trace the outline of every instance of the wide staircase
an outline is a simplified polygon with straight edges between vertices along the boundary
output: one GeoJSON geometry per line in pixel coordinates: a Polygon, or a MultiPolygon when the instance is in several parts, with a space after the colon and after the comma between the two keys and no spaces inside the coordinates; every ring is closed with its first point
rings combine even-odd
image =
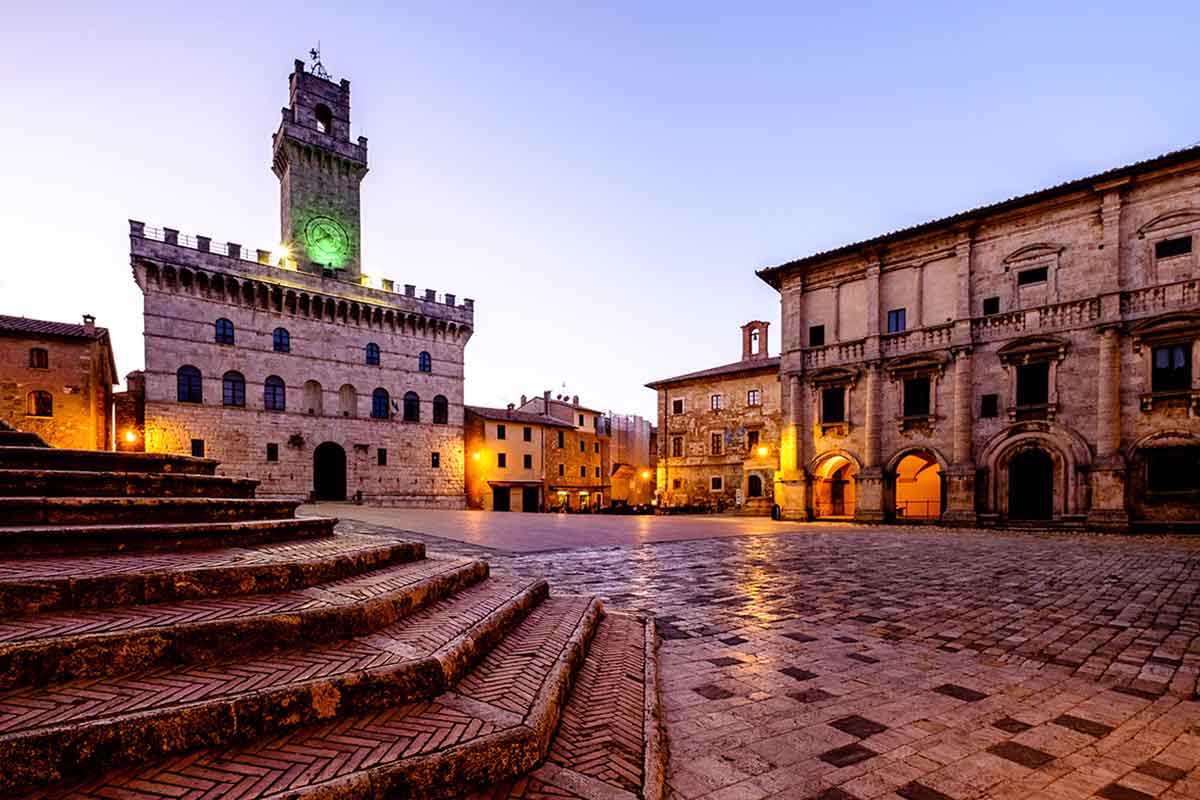
{"type": "Polygon", "coordinates": [[[652,619],[605,612],[597,598],[551,595],[547,583],[491,576],[485,561],[427,555],[422,544],[334,531],[336,519],[295,517],[296,503],[254,499],[256,481],[216,476],[217,461],[182,456],[58,450],[10,429],[0,430],[0,798],[295,798],[476,797],[656,798],[662,795],[664,766],[652,619]]]}

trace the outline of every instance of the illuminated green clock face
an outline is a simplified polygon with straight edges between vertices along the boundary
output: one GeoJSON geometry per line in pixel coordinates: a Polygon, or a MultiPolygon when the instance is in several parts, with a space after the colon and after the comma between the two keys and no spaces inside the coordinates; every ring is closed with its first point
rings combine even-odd
{"type": "Polygon", "coordinates": [[[316,263],[336,266],[340,266],[345,259],[349,243],[346,231],[338,222],[327,216],[317,216],[310,220],[305,228],[305,236],[309,256],[316,263]]]}

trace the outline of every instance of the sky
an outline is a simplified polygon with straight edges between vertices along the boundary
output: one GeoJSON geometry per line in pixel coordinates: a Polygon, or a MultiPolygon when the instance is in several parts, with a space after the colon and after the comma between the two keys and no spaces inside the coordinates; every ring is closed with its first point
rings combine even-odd
{"type": "Polygon", "coordinates": [[[0,212],[6,246],[0,272],[0,313],[73,322],[88,312],[112,332],[121,375],[143,366],[141,299],[128,264],[128,218],[266,249],[279,241],[278,182],[270,170],[271,145],[293,60],[320,42],[326,69],[352,81],[352,135],[370,137],[370,171],[362,186],[364,273],[475,299],[475,333],[466,350],[466,402],[499,406],[548,389],[577,395],[589,407],[654,417],[655,399],[645,382],[738,360],[741,324],[756,318],[771,321],[770,353],[779,352],[779,297],[754,271],[809,254],[1200,142],[1200,111],[1195,82],[1200,4],[1193,2],[815,3],[468,3],[13,3],[3,11],[0,212]]]}

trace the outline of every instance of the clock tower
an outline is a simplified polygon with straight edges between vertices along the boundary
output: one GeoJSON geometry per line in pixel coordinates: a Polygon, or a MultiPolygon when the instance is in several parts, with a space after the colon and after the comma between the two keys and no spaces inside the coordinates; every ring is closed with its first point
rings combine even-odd
{"type": "Polygon", "coordinates": [[[360,184],[367,171],[367,138],[359,136],[356,143],[350,140],[350,81],[332,82],[316,60],[312,72],[306,72],[304,62],[296,60],[290,79],[290,105],[282,109],[282,122],[273,137],[273,170],[281,184],[281,240],[289,247],[299,269],[314,274],[332,274],[355,282],[361,274],[360,184]]]}

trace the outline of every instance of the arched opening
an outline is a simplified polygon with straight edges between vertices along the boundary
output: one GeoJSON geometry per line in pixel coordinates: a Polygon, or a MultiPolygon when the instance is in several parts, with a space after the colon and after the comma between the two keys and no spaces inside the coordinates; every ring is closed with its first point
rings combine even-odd
{"type": "Polygon", "coordinates": [[[264,409],[272,411],[282,411],[286,410],[286,386],[283,380],[278,376],[272,375],[267,378],[264,383],[264,409]]]}
{"type": "Polygon", "coordinates": [[[761,476],[753,474],[748,477],[747,484],[747,496],[751,498],[761,497],[763,494],[763,485],[761,476]]]}
{"type": "Polygon", "coordinates": [[[1037,448],[1029,448],[1017,453],[1008,461],[1008,519],[1013,520],[1051,520],[1053,515],[1054,481],[1054,466],[1052,457],[1044,450],[1037,448]]]}
{"type": "Polygon", "coordinates": [[[314,109],[314,114],[318,132],[327,134],[332,132],[332,113],[330,108],[324,104],[317,104],[314,109]]]}
{"type": "Polygon", "coordinates": [[[348,417],[352,418],[357,416],[357,404],[358,406],[357,392],[354,386],[349,384],[344,384],[339,391],[339,414],[344,417],[348,417]]]}
{"type": "Polygon", "coordinates": [[[449,408],[447,398],[442,395],[436,395],[433,401],[433,422],[436,424],[448,424],[448,412],[449,408]]]}
{"type": "Polygon", "coordinates": [[[313,458],[313,488],[314,498],[319,501],[342,501],[346,499],[346,454],[341,446],[332,442],[324,442],[315,448],[313,458]]]}
{"type": "Polygon", "coordinates": [[[944,502],[943,479],[939,463],[934,455],[925,451],[907,453],[897,464],[894,471],[894,509],[897,520],[910,520],[933,521],[940,518],[944,502]]]}
{"type": "Polygon", "coordinates": [[[307,380],[303,386],[303,403],[307,413],[311,415],[319,416],[323,414],[323,392],[321,384],[317,381],[313,380],[307,380]]]}
{"type": "Polygon", "coordinates": [[[832,518],[853,517],[855,510],[855,478],[858,470],[851,460],[841,455],[834,455],[822,461],[815,471],[816,480],[813,489],[814,516],[818,518],[832,518]]]}
{"type": "Polygon", "coordinates": [[[420,422],[420,404],[419,397],[415,392],[409,391],[404,395],[403,402],[403,420],[406,422],[420,422]]]}
{"type": "Polygon", "coordinates": [[[431,355],[427,352],[424,351],[419,354],[419,371],[422,372],[428,373],[432,371],[432,362],[431,355]]]}

